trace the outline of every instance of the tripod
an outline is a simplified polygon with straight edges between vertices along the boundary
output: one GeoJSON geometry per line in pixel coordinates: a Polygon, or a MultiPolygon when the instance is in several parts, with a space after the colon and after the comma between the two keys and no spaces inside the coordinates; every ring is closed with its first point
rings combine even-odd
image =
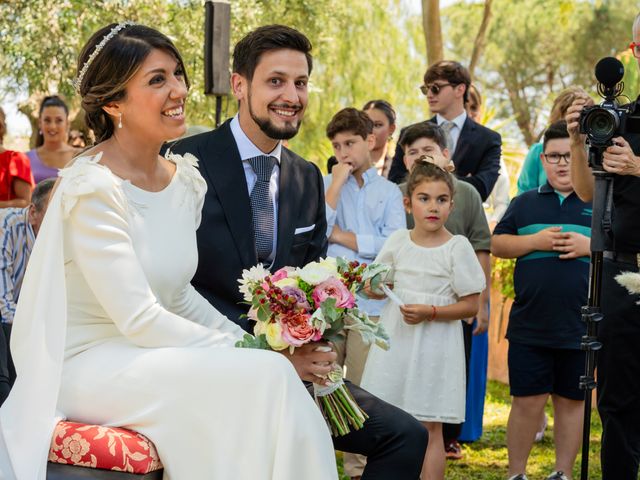
{"type": "Polygon", "coordinates": [[[594,179],[594,193],[592,205],[591,249],[588,299],[587,305],[582,307],[582,320],[586,322],[587,332],[582,338],[581,349],[586,351],[585,374],[580,377],[580,388],[585,391],[585,401],[583,427],[581,470],[581,480],[588,480],[589,447],[592,400],[592,391],[596,386],[594,375],[596,352],[603,347],[597,338],[598,323],[604,318],[601,312],[601,294],[603,259],[603,254],[606,249],[608,234],[611,230],[612,213],[613,175],[601,169],[603,148],[591,146],[589,150],[589,164],[593,171],[594,179]]]}

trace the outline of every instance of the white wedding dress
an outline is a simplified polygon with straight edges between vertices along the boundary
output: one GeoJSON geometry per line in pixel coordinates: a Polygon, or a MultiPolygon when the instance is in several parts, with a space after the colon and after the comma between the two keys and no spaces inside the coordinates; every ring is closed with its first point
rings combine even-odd
{"type": "Polygon", "coordinates": [[[165,480],[245,479],[322,480],[337,478],[334,452],[327,425],[289,361],[278,353],[232,348],[244,332],[214,309],[189,283],[197,264],[196,235],[206,184],[195,168],[195,157],[169,156],[178,166],[170,184],[160,192],[146,192],[119,178],[99,162],[100,155],[78,158],[73,165],[61,172],[62,180],[53,196],[31,258],[14,323],[12,346],[18,377],[11,395],[0,410],[0,478],[10,480],[44,480],[47,455],[53,427],[61,415],[78,422],[125,427],[145,434],[154,442],[165,468],[165,480]]]}

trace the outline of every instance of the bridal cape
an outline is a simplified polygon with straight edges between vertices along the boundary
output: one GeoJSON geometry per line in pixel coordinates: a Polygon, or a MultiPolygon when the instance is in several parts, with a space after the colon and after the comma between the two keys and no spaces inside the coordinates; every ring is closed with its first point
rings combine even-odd
{"type": "Polygon", "coordinates": [[[23,284],[13,327],[11,347],[18,378],[0,413],[0,480],[45,480],[47,458],[54,426],[62,416],[78,422],[125,427],[142,433],[154,442],[165,468],[165,480],[237,479],[320,480],[337,478],[334,452],[327,426],[289,361],[277,353],[232,348],[244,332],[214,309],[188,284],[198,263],[195,234],[206,189],[193,156],[167,155],[177,166],[170,184],[158,193],[142,190],[119,178],[100,162],[101,154],[77,158],[71,167],[62,170],[34,247],[23,284]]]}

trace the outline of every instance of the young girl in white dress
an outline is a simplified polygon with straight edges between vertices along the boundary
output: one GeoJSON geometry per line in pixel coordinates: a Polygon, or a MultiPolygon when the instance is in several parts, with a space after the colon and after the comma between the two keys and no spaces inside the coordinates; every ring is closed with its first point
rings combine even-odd
{"type": "Polygon", "coordinates": [[[393,288],[403,305],[388,301],[381,314],[381,321],[391,337],[391,349],[386,351],[373,347],[369,353],[362,381],[362,387],[413,415],[425,425],[429,432],[429,441],[421,477],[430,480],[444,479],[445,455],[442,433],[442,423],[460,423],[464,421],[465,403],[465,371],[463,338],[461,319],[475,316],[479,306],[479,294],[485,287],[484,275],[471,245],[465,237],[451,234],[443,227],[453,206],[452,200],[454,187],[450,173],[433,164],[419,159],[412,169],[408,179],[406,205],[411,209],[415,222],[414,230],[399,230],[389,237],[375,261],[392,266],[389,280],[393,280],[393,288]]]}

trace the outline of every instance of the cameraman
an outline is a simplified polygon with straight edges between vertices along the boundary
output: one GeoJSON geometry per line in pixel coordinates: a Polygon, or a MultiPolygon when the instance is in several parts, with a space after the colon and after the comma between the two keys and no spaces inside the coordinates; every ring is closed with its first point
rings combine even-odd
{"type": "MultiPolygon", "coordinates": [[[[636,304],[637,296],[631,294],[614,280],[617,274],[626,271],[638,272],[640,263],[640,156],[640,134],[629,133],[613,139],[613,145],[605,150],[602,160],[604,170],[613,174],[613,209],[612,242],[604,254],[601,305],[604,318],[599,327],[599,338],[603,345],[597,356],[598,393],[598,407],[603,427],[601,458],[603,480],[633,480],[637,478],[640,454],[640,305],[636,304]]],[[[574,101],[566,115],[571,141],[571,172],[575,191],[583,201],[592,201],[594,189],[594,179],[587,162],[587,153],[585,149],[585,136],[580,134],[579,120],[582,109],[594,102],[589,98],[583,95],[574,101]]],[[[640,13],[634,20],[632,32],[634,43],[640,43],[640,13]]],[[[631,47],[640,67],[640,50],[631,47]]]]}

